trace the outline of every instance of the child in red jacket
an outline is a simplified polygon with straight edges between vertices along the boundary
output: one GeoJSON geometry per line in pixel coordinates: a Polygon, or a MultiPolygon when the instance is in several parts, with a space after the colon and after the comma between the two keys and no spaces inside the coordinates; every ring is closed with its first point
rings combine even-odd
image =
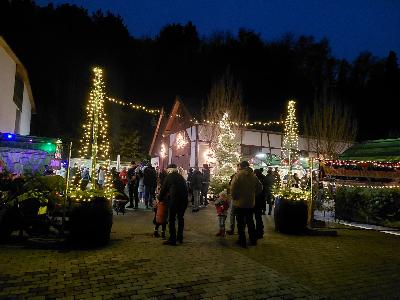
{"type": "Polygon", "coordinates": [[[215,202],[215,204],[217,212],[218,217],[219,231],[216,235],[217,236],[225,237],[225,222],[230,204],[229,196],[228,195],[226,190],[225,190],[220,193],[218,198],[215,202]]]}

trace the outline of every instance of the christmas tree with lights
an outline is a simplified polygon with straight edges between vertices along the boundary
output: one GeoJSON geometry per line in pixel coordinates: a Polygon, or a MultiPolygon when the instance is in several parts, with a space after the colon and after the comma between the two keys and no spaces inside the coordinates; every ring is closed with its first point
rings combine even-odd
{"type": "MultiPolygon", "coordinates": [[[[289,168],[289,179],[291,176],[292,166],[297,162],[299,157],[298,140],[298,123],[296,117],[296,110],[295,106],[296,102],[292,100],[288,104],[288,113],[285,122],[283,143],[282,148],[284,163],[288,162],[287,163],[289,168]]],[[[290,180],[288,180],[288,187],[290,184],[290,180]]]]}
{"type": "Polygon", "coordinates": [[[104,186],[106,190],[110,188],[109,171],[108,173],[109,165],[109,156],[110,146],[108,138],[108,122],[104,111],[105,91],[105,85],[103,79],[103,72],[101,68],[96,67],[93,69],[94,75],[92,89],[90,93],[89,101],[86,107],[86,119],[84,125],[83,124],[84,132],[83,138],[81,141],[82,146],[79,152],[81,159],[91,159],[91,176],[92,190],[96,187],[97,172],[96,168],[98,164],[104,169],[106,174],[104,186]]]}
{"type": "Polygon", "coordinates": [[[215,158],[216,164],[214,174],[212,179],[210,183],[211,188],[214,194],[217,194],[228,187],[230,180],[231,176],[236,172],[237,165],[240,161],[240,155],[238,151],[238,144],[235,138],[236,136],[231,127],[228,113],[224,113],[222,120],[219,122],[219,126],[220,132],[218,137],[218,141],[216,145],[215,152],[215,158]]]}

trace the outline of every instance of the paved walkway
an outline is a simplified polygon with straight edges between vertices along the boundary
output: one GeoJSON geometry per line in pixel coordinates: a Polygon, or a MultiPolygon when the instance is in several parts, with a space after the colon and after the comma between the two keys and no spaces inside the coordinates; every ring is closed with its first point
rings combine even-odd
{"type": "Polygon", "coordinates": [[[400,276],[400,238],[370,231],[339,229],[339,237],[291,236],[283,235],[273,231],[272,217],[266,216],[267,229],[266,236],[257,246],[244,249],[235,246],[236,236],[224,238],[215,237],[216,225],[215,209],[210,207],[197,213],[187,212],[184,244],[174,247],[161,245],[163,240],[151,237],[153,215],[151,211],[130,211],[124,216],[115,216],[111,244],[103,248],[90,250],[36,249],[14,245],[0,245],[0,299],[52,299],[56,298],[73,299],[171,299],[179,298],[198,299],[206,298],[215,299],[345,299],[400,299],[398,280],[400,276]]]}

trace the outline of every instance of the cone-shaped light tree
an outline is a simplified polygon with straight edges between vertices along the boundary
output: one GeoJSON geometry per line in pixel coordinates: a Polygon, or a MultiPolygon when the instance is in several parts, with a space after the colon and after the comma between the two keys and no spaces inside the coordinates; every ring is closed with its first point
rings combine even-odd
{"type": "MultiPolygon", "coordinates": [[[[298,140],[298,123],[296,117],[296,110],[295,106],[296,102],[294,100],[290,100],[288,104],[288,109],[287,116],[285,121],[284,134],[282,149],[284,162],[288,162],[289,172],[289,179],[291,174],[293,164],[297,161],[299,157],[298,140]]],[[[290,178],[288,181],[288,186],[290,186],[290,178]]]]}
{"type": "Polygon", "coordinates": [[[237,164],[240,162],[240,155],[238,151],[238,144],[236,140],[236,136],[232,129],[228,113],[226,112],[219,123],[220,130],[215,150],[215,157],[216,165],[215,169],[214,174],[210,183],[212,189],[215,195],[224,189],[228,187],[230,178],[236,171],[237,164]]]}
{"type": "Polygon", "coordinates": [[[110,146],[108,138],[108,122],[104,111],[105,91],[105,87],[103,79],[103,72],[101,68],[96,67],[93,69],[94,75],[92,89],[90,93],[89,101],[86,107],[86,119],[83,126],[84,130],[84,134],[81,142],[80,157],[83,159],[91,158],[91,176],[92,188],[96,188],[96,167],[98,163],[98,160],[101,160],[101,167],[106,171],[105,182],[104,184],[107,189],[110,184],[108,168],[109,166],[109,156],[110,146]]]}

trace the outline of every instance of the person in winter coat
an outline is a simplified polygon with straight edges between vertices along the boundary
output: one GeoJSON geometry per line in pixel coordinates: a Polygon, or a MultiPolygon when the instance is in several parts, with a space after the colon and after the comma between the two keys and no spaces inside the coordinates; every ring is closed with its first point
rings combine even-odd
{"type": "Polygon", "coordinates": [[[100,165],[98,172],[98,180],[97,180],[99,188],[102,189],[104,185],[105,181],[105,176],[106,176],[104,168],[101,166],[100,165]]]}
{"type": "Polygon", "coordinates": [[[254,170],[254,173],[258,179],[262,184],[262,192],[255,196],[254,216],[255,220],[255,227],[257,238],[259,239],[263,238],[264,231],[264,227],[263,223],[262,218],[263,211],[265,211],[266,203],[265,176],[262,174],[263,170],[263,168],[254,170]]]}
{"type": "Polygon", "coordinates": [[[200,198],[201,205],[206,206],[208,205],[207,195],[208,193],[210,182],[210,170],[208,165],[207,164],[203,164],[203,171],[202,176],[203,174],[203,179],[201,193],[201,200],[200,198]]]}
{"type": "Polygon", "coordinates": [[[172,164],[168,166],[167,172],[168,174],[165,179],[162,185],[159,196],[159,202],[168,201],[168,212],[169,234],[169,239],[163,243],[166,245],[176,245],[177,241],[181,243],[183,242],[184,218],[185,211],[187,207],[188,203],[188,194],[186,182],[182,175],[179,174],[176,164],[172,164]],[[178,222],[178,227],[177,232],[175,226],[176,218],[178,222]]]}
{"type": "Polygon", "coordinates": [[[81,176],[82,176],[81,182],[80,185],[82,186],[80,186],[82,191],[86,190],[86,188],[91,179],[90,176],[89,168],[85,167],[83,171],[81,176]]]}
{"type": "Polygon", "coordinates": [[[238,243],[241,247],[246,247],[246,241],[245,228],[247,224],[249,238],[252,245],[257,245],[257,239],[253,217],[253,211],[255,204],[255,196],[262,192],[262,185],[254,174],[247,161],[240,162],[240,171],[233,177],[231,185],[231,194],[235,208],[235,211],[238,229],[239,238],[238,243]]]}
{"type": "Polygon", "coordinates": [[[144,169],[143,174],[143,181],[145,188],[145,202],[146,208],[153,205],[153,201],[155,198],[155,193],[157,185],[157,174],[155,168],[150,164],[144,169]]]}
{"type": "MultiPolygon", "coordinates": [[[[275,178],[273,173],[272,168],[269,168],[265,177],[264,185],[265,191],[266,201],[268,204],[268,215],[271,215],[272,209],[274,202],[273,193],[272,195],[272,190],[274,186],[275,178]]],[[[265,206],[264,209],[265,211],[265,206]]]]}
{"type": "MultiPolygon", "coordinates": [[[[231,203],[228,215],[229,215],[230,225],[230,229],[227,231],[225,232],[229,235],[233,235],[235,230],[235,208],[233,203],[231,203]]],[[[236,173],[232,174],[230,178],[229,186],[231,186],[232,182],[232,181],[234,177],[240,169],[240,164],[237,164],[237,169],[236,173]]],[[[229,190],[230,192],[230,189],[229,190]]]]}
{"type": "Polygon", "coordinates": [[[193,200],[194,198],[192,212],[197,212],[199,211],[200,199],[200,194],[202,189],[203,179],[203,174],[199,171],[200,170],[196,167],[191,177],[191,180],[190,184],[193,194],[193,200]]]}
{"type": "Polygon", "coordinates": [[[219,232],[215,235],[218,236],[225,237],[225,222],[227,217],[228,211],[230,204],[230,200],[226,190],[223,190],[219,195],[218,199],[214,203],[216,207],[218,219],[219,228],[219,232]]]}
{"type": "Polygon", "coordinates": [[[119,174],[119,178],[124,185],[125,185],[128,183],[128,179],[127,175],[128,177],[127,169],[128,168],[124,167],[119,174]]]}
{"type": "Polygon", "coordinates": [[[192,205],[194,204],[193,191],[191,187],[191,183],[193,175],[193,168],[189,168],[187,179],[188,194],[190,199],[191,199],[192,205]]]}
{"type": "Polygon", "coordinates": [[[131,161],[130,166],[130,167],[127,172],[128,186],[129,202],[129,206],[126,207],[129,208],[133,208],[137,209],[138,207],[139,200],[138,193],[138,187],[137,189],[139,179],[137,178],[136,173],[135,171],[137,167],[135,161],[131,161]],[[135,201],[135,205],[133,204],[134,202],[132,201],[135,201]]]}

